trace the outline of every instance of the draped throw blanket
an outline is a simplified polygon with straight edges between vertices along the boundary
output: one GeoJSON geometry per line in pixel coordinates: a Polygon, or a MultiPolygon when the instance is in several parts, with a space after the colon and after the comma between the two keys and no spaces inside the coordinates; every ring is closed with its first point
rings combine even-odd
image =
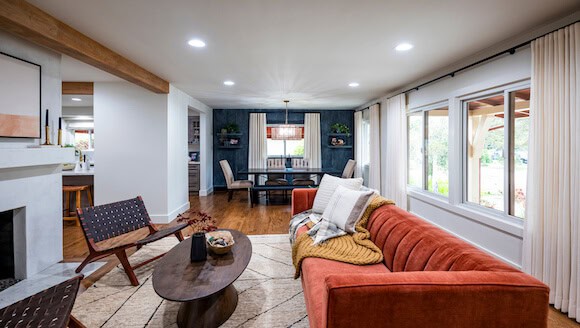
{"type": "MultiPolygon", "coordinates": [[[[348,234],[333,238],[317,245],[314,244],[314,237],[306,232],[295,238],[295,242],[292,246],[292,257],[295,268],[295,278],[300,277],[301,266],[303,259],[310,257],[314,257],[332,260],[359,265],[364,265],[380,263],[383,259],[382,251],[370,240],[370,233],[366,228],[368,221],[374,210],[384,205],[392,205],[394,202],[377,195],[371,202],[365,211],[361,219],[355,227],[355,233],[351,235],[348,234]]],[[[296,218],[291,222],[291,229],[295,220],[299,220],[304,218],[296,218]]],[[[299,229],[295,227],[295,232],[299,229]]],[[[310,222],[309,227],[313,226],[310,222]]]]}

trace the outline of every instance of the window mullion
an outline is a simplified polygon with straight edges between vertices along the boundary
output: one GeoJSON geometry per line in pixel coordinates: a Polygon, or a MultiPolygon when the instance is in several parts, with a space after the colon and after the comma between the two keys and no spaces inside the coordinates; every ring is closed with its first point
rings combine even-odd
{"type": "Polygon", "coordinates": [[[512,166],[513,164],[511,158],[513,142],[512,143],[513,132],[512,134],[513,128],[512,124],[511,103],[510,94],[508,91],[504,91],[504,149],[503,153],[504,159],[504,189],[505,193],[503,198],[504,202],[504,210],[507,215],[512,213],[511,199],[513,183],[512,182],[512,172],[513,174],[512,166]]]}
{"type": "Polygon", "coordinates": [[[422,113],[423,125],[423,134],[422,138],[423,142],[422,148],[423,146],[423,188],[424,190],[428,190],[428,138],[428,111],[423,111],[422,113]]]}

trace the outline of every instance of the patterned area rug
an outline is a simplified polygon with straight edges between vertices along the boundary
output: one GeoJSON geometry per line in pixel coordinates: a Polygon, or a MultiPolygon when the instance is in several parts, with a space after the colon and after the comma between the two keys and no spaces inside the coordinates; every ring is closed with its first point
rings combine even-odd
{"type": "MultiPolygon", "coordinates": [[[[234,284],[239,296],[238,307],[223,327],[309,327],[300,280],[293,280],[294,269],[292,265],[291,251],[287,235],[258,235],[249,237],[252,242],[253,254],[247,269],[234,284]]],[[[156,261],[135,271],[141,285],[136,287],[131,286],[121,266],[115,268],[77,298],[73,312],[76,317],[88,327],[177,327],[176,318],[180,303],[163,300],[155,292],[152,285],[152,274],[156,261]]],[[[166,238],[143,248],[130,257],[130,262],[135,263],[170,250],[178,241],[174,238],[166,238]]]]}

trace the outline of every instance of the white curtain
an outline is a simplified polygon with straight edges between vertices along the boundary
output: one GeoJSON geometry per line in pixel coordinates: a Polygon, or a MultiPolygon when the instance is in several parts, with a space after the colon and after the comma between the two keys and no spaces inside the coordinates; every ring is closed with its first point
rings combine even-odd
{"type": "Polygon", "coordinates": [[[386,135],[386,144],[382,146],[386,156],[383,164],[382,177],[382,193],[384,197],[394,200],[400,208],[407,209],[406,180],[407,143],[406,122],[406,116],[405,112],[406,108],[405,97],[403,93],[387,100],[386,110],[384,110],[386,125],[384,130],[386,135]]]}
{"type": "Polygon", "coordinates": [[[529,156],[525,229],[523,266],[524,270],[546,283],[550,288],[550,303],[580,323],[580,130],[580,79],[580,23],[576,23],[533,41],[531,45],[532,53],[532,65],[529,156]]]}
{"type": "MultiPolygon", "coordinates": [[[[355,150],[355,158],[356,164],[354,176],[358,178],[363,177],[364,153],[365,141],[366,141],[363,124],[363,111],[356,111],[354,114],[354,126],[355,132],[354,136],[355,150]]],[[[364,185],[367,185],[366,180],[364,185]]]]}
{"type": "MultiPolygon", "coordinates": [[[[266,118],[266,113],[250,113],[249,126],[249,145],[248,164],[248,168],[267,168],[267,141],[266,118]]],[[[258,181],[257,183],[263,184],[266,181],[258,181]]],[[[248,178],[253,179],[253,175],[248,178]]],[[[262,176],[259,180],[263,180],[262,176]]]]}
{"type": "Polygon", "coordinates": [[[372,189],[381,190],[381,163],[380,156],[381,152],[380,133],[380,104],[376,104],[369,107],[369,113],[370,117],[369,134],[369,178],[368,187],[372,189]]]}
{"type": "Polygon", "coordinates": [[[304,159],[308,161],[308,167],[313,168],[322,168],[321,157],[321,143],[320,120],[320,113],[306,113],[304,120],[304,159]]]}

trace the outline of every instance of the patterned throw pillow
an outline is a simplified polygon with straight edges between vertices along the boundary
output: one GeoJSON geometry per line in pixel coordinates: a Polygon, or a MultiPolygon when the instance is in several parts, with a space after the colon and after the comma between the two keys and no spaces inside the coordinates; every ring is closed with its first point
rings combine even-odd
{"type": "Polygon", "coordinates": [[[323,213],[322,218],[334,224],[339,228],[349,233],[354,233],[356,224],[358,223],[375,194],[373,191],[357,191],[338,186],[331,198],[326,208],[323,213]]]}
{"type": "Polygon", "coordinates": [[[342,186],[348,189],[354,190],[358,190],[362,187],[363,178],[345,179],[325,174],[321,181],[313,203],[312,212],[317,213],[323,213],[327,206],[330,199],[336,190],[338,186],[342,186]]]}

